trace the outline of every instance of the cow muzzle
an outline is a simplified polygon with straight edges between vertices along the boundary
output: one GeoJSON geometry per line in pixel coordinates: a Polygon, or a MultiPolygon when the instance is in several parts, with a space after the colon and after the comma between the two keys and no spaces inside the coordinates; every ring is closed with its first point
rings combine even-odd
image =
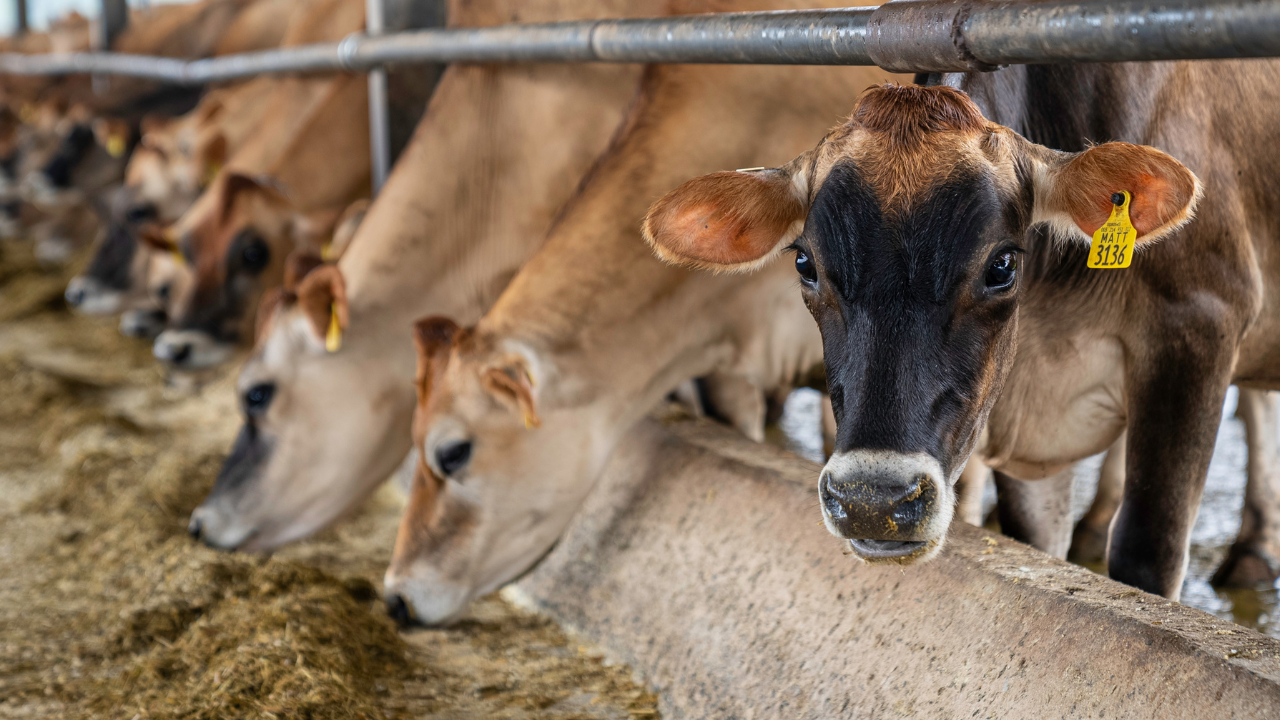
{"type": "Polygon", "coordinates": [[[832,534],[848,541],[853,552],[865,561],[910,563],[932,556],[940,546],[953,511],[947,499],[948,485],[940,463],[924,453],[907,454],[876,450],[860,450],[835,454],[825,466],[819,480],[819,496],[825,525],[832,534]]]}

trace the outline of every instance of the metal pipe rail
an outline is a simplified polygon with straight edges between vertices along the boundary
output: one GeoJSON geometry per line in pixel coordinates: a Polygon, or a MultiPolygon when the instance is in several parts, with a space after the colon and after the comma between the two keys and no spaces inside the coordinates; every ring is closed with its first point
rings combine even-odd
{"type": "Polygon", "coordinates": [[[465,29],[431,29],[375,37],[353,34],[342,41],[190,61],[116,53],[0,54],[0,73],[20,75],[115,74],[183,84],[199,84],[281,72],[363,71],[393,62],[569,62],[875,65],[894,72],[984,71],[1011,64],[1237,58],[1280,56],[1280,0],[996,0],[894,0],[878,7],[719,14],[675,17],[534,24],[465,29]]]}

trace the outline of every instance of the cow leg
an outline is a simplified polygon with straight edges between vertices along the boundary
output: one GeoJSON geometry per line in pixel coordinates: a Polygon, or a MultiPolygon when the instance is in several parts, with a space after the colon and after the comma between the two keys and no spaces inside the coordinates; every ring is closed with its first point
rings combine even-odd
{"type": "Polygon", "coordinates": [[[1100,563],[1105,560],[1110,526],[1122,498],[1124,482],[1125,450],[1126,435],[1122,433],[1106,453],[1101,469],[1095,497],[1089,509],[1076,525],[1067,558],[1076,563],[1100,563]]]}
{"type": "Polygon", "coordinates": [[[1178,600],[1187,564],[1190,536],[1203,490],[1233,362],[1232,347],[1222,339],[1236,335],[1205,301],[1196,305],[1184,304],[1178,308],[1182,316],[1165,329],[1154,345],[1155,355],[1139,366],[1151,376],[1128,376],[1128,414],[1125,481],[1122,502],[1113,523],[1108,551],[1108,572],[1113,579],[1172,600],[1178,600]]]}
{"type": "Polygon", "coordinates": [[[1065,558],[1070,545],[1072,521],[1070,499],[1073,476],[1072,467],[1042,480],[1025,481],[1012,478],[999,471],[994,472],[998,500],[997,511],[1002,534],[1031,545],[1057,558],[1065,558]]]}
{"type": "Polygon", "coordinates": [[[700,379],[704,409],[708,415],[734,427],[749,438],[758,442],[763,442],[767,410],[767,404],[763,390],[753,382],[741,376],[720,372],[714,372],[700,379]]]}
{"type": "Polygon", "coordinates": [[[1280,574],[1280,448],[1277,441],[1277,415],[1279,398],[1276,393],[1240,388],[1237,415],[1244,421],[1248,451],[1247,479],[1240,531],[1225,560],[1211,578],[1211,583],[1218,587],[1251,587],[1261,584],[1271,584],[1280,574]]]}
{"type": "Polygon", "coordinates": [[[972,455],[957,481],[956,493],[958,498],[956,514],[962,521],[975,526],[982,526],[983,522],[982,512],[982,500],[986,482],[991,470],[988,467],[979,457],[972,455]]]}

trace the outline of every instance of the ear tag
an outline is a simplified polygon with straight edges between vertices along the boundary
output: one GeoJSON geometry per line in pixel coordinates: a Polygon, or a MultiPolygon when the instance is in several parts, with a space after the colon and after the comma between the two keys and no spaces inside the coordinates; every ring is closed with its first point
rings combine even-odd
{"type": "Polygon", "coordinates": [[[114,158],[120,158],[125,154],[126,148],[126,143],[124,137],[117,135],[113,135],[108,138],[106,145],[106,149],[109,155],[114,158]]]}
{"type": "Polygon", "coordinates": [[[331,316],[325,340],[325,347],[327,352],[331,353],[336,352],[341,348],[342,340],[342,330],[339,324],[335,306],[331,305],[331,316]]]}
{"type": "MultiPolygon", "coordinates": [[[[532,408],[526,409],[522,409],[523,420],[526,430],[531,430],[540,427],[541,423],[540,419],[532,408]]],[[[524,374],[529,383],[530,388],[535,387],[535,382],[531,373],[525,370],[524,374]]]]}
{"type": "Polygon", "coordinates": [[[335,258],[333,254],[332,240],[323,244],[320,250],[320,257],[322,262],[329,263],[333,262],[335,258]]]}
{"type": "Polygon", "coordinates": [[[1129,212],[1131,194],[1127,191],[1121,191],[1112,195],[1113,209],[1110,217],[1093,235],[1087,267],[1095,269],[1119,269],[1128,268],[1131,263],[1137,232],[1130,221],[1129,212]]]}
{"type": "Polygon", "coordinates": [[[201,179],[201,185],[204,186],[211,184],[222,167],[221,163],[206,163],[204,174],[201,179]]]}

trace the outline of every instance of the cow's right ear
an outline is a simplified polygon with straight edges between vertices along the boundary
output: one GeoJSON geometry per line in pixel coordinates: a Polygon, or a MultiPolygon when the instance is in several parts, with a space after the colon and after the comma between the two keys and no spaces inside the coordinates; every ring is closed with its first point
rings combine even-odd
{"type": "Polygon", "coordinates": [[[227,159],[227,141],[225,135],[220,131],[216,131],[200,149],[197,161],[201,174],[199,180],[201,187],[208,187],[214,180],[224,165],[227,159]]]}
{"type": "Polygon", "coordinates": [[[327,352],[337,352],[341,347],[343,334],[349,323],[349,313],[343,276],[336,266],[324,265],[313,269],[302,279],[297,288],[298,304],[307,319],[315,338],[322,343],[327,352]]]}
{"type": "Polygon", "coordinates": [[[417,390],[419,406],[425,405],[430,395],[432,385],[437,374],[442,371],[461,328],[451,319],[438,316],[433,316],[418,320],[414,326],[414,338],[418,356],[415,386],[417,390]]]}
{"type": "Polygon", "coordinates": [[[752,270],[768,261],[801,233],[808,210],[809,176],[812,153],[805,153],[783,167],[720,172],[693,179],[666,195],[651,207],[643,226],[644,237],[659,257],[669,262],[722,271],[752,270]]]}

